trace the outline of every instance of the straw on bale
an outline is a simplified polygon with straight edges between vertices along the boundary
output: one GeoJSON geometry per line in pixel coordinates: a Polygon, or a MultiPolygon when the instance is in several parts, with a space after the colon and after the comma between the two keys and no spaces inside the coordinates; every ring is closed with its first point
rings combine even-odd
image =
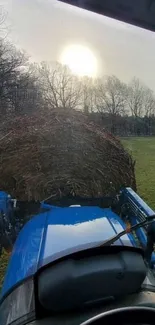
{"type": "Polygon", "coordinates": [[[19,199],[37,199],[42,200],[50,195],[59,196],[70,194],[90,197],[95,197],[114,194],[123,186],[130,186],[136,190],[136,186],[134,170],[134,163],[131,157],[125,150],[119,140],[114,137],[106,131],[93,123],[89,119],[84,113],[76,111],[66,111],[62,110],[36,114],[32,116],[25,116],[12,119],[9,123],[4,123],[1,131],[0,152],[0,189],[5,190],[13,196],[19,199]]]}

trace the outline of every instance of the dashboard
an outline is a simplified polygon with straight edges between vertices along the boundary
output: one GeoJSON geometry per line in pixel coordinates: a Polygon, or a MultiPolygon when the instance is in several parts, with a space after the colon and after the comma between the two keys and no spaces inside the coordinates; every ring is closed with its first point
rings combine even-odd
{"type": "MultiPolygon", "coordinates": [[[[82,325],[87,325],[86,321],[91,318],[103,313],[116,309],[124,307],[132,307],[136,306],[143,307],[149,307],[154,308],[154,313],[155,311],[155,292],[147,291],[141,291],[141,292],[129,295],[120,299],[113,301],[105,302],[105,304],[101,306],[97,306],[93,308],[90,309],[86,308],[83,310],[78,312],[74,312],[69,314],[66,313],[55,316],[48,317],[41,320],[37,320],[30,323],[28,324],[31,325],[79,325],[83,323],[85,323],[82,325]]],[[[153,323],[152,323],[148,321],[148,323],[137,323],[138,324],[144,325],[153,324],[153,323]]],[[[129,325],[133,324],[136,325],[136,321],[135,323],[131,322],[129,323],[123,323],[123,325],[129,325]]],[[[154,324],[155,324],[155,317],[154,319],[154,324]]],[[[105,324],[109,324],[106,321],[105,324]]],[[[93,325],[96,323],[92,324],[93,325]]]]}

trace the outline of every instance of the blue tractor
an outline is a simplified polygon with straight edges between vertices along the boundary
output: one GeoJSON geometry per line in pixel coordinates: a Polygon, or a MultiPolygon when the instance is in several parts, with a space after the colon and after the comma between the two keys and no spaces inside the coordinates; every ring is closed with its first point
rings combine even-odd
{"type": "MultiPolygon", "coordinates": [[[[146,290],[155,286],[155,279],[152,271],[147,268],[144,262],[144,254],[143,250],[146,246],[146,224],[148,220],[155,217],[154,212],[131,188],[124,188],[114,197],[109,197],[92,199],[76,197],[63,198],[51,204],[43,202],[27,202],[26,207],[23,202],[12,199],[6,192],[0,192],[1,232],[4,241],[1,245],[9,248],[13,247],[1,291],[0,310],[0,325],[20,325],[29,324],[34,325],[57,324],[80,324],[95,315],[108,309],[108,304],[114,304],[128,296],[134,305],[137,295],[146,295],[146,290]],[[29,218],[30,208],[34,211],[33,217],[29,218]],[[20,216],[26,217],[26,221],[20,220],[20,216]]],[[[155,256],[153,252],[152,257],[152,264],[155,265],[155,256]]]]}

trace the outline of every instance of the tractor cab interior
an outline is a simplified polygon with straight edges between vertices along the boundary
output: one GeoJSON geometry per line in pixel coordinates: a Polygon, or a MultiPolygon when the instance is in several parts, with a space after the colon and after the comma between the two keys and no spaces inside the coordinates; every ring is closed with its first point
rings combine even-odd
{"type": "MultiPolygon", "coordinates": [[[[51,222],[57,214],[50,215],[53,208],[50,200],[43,202],[33,202],[33,204],[18,201],[15,213],[16,219],[26,218],[30,208],[35,220],[40,211],[40,228],[36,229],[32,219],[33,229],[30,246],[34,250],[22,255],[19,251],[24,245],[18,246],[16,259],[13,261],[19,262],[19,254],[21,259],[21,268],[14,272],[13,277],[17,279],[21,276],[22,280],[18,282],[10,282],[0,301],[0,325],[99,325],[103,324],[108,325],[115,323],[122,325],[155,325],[155,275],[154,270],[150,270],[144,260],[144,253],[143,249],[146,245],[146,227],[136,230],[131,238],[126,231],[125,225],[130,219],[130,227],[135,226],[137,222],[144,223],[148,217],[155,217],[153,210],[129,188],[125,188],[124,192],[120,192],[118,197],[108,197],[96,199],[84,199],[80,197],[64,197],[52,202],[58,211],[62,207],[74,210],[74,206],[80,207],[85,219],[79,221],[78,212],[74,212],[75,224],[72,223],[73,216],[70,212],[70,220],[64,224],[64,213],[56,224],[51,222]],[[65,235],[66,228],[78,230],[78,225],[88,221],[94,222],[96,234],[100,230],[95,226],[96,209],[92,220],[86,220],[83,210],[84,205],[99,207],[108,213],[103,221],[109,225],[107,220],[111,218],[112,222],[110,230],[115,231],[118,225],[128,238],[129,246],[121,245],[104,244],[104,240],[95,246],[80,250],[75,244],[76,251],[47,263],[47,259],[51,257],[51,247],[54,252],[56,242],[52,242],[52,247],[50,240],[54,234],[53,229],[59,231],[61,245],[70,245],[69,241],[74,240],[74,232],[71,239],[65,235]],[[25,272],[25,265],[32,266],[25,272]],[[41,261],[40,256],[44,256],[45,250],[47,254],[41,261]],[[64,233],[66,241],[62,242],[64,233]],[[42,218],[45,211],[46,219],[42,218]]],[[[155,0],[57,0],[85,10],[130,24],[155,33],[155,0]]],[[[79,232],[77,238],[84,241],[81,246],[85,247],[86,231],[83,226],[83,232],[79,232]]],[[[6,278],[7,283],[12,269],[9,265],[6,278]]],[[[13,229],[7,226],[7,237],[13,229]]],[[[152,253],[154,265],[155,265],[155,255],[152,253]]],[[[64,250],[64,246],[61,251],[57,246],[60,254],[64,250]]],[[[22,240],[28,241],[28,235],[22,240]]],[[[38,5],[42,5],[42,1],[38,1],[38,5]]],[[[43,66],[44,78],[46,73],[43,66]]],[[[12,235],[13,245],[15,240],[12,235]]],[[[14,262],[14,270],[17,267],[14,262]]],[[[90,214],[86,217],[90,219],[90,214]]],[[[40,167],[38,162],[38,167],[38,171],[40,167]]],[[[50,133],[52,128],[50,125],[50,133]]]]}

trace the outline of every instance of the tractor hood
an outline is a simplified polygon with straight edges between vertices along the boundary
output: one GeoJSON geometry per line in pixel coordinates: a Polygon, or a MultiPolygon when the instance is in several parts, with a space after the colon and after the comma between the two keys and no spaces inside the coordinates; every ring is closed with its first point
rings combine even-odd
{"type": "MultiPolygon", "coordinates": [[[[120,232],[124,229],[124,225],[121,219],[110,209],[102,209],[98,207],[76,207],[60,208],[54,207],[48,211],[37,215],[28,222],[21,231],[15,244],[9,264],[2,291],[2,296],[8,292],[11,288],[19,282],[35,274],[40,268],[69,254],[95,246],[120,232]]],[[[114,244],[121,245],[133,246],[134,244],[133,237],[130,235],[125,235],[114,244]]]]}

